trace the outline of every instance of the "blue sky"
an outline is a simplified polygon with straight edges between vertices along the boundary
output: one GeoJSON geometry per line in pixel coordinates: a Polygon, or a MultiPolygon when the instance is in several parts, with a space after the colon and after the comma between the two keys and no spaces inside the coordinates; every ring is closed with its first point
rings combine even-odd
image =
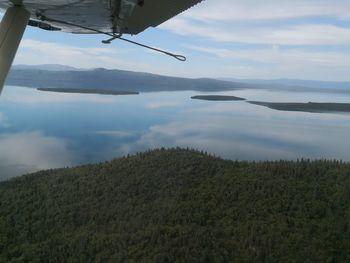
{"type": "Polygon", "coordinates": [[[28,28],[25,34],[14,64],[63,64],[81,68],[94,68],[98,67],[113,68],[187,77],[206,77],[261,78],[265,79],[286,78],[350,81],[350,1],[346,0],[229,0],[204,0],[204,2],[158,27],[149,29],[130,39],[188,56],[188,62],[178,62],[172,58],[121,42],[116,41],[110,45],[104,45],[100,42],[106,37],[99,35],[75,35],[58,32],[48,32],[33,28],[28,28]]]}

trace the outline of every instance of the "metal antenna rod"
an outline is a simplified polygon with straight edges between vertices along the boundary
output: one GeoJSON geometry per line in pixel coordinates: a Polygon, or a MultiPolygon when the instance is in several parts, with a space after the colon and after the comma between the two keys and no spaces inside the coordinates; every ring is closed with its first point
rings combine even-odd
{"type": "Polygon", "coordinates": [[[40,13],[37,13],[37,18],[43,21],[55,22],[58,23],[72,26],[77,27],[88,30],[98,33],[106,35],[112,37],[110,38],[101,42],[104,44],[109,44],[113,41],[117,39],[136,45],[167,55],[172,57],[180,61],[186,61],[186,57],[182,55],[174,54],[170,52],[166,51],[146,45],[127,39],[126,39],[122,37],[122,33],[116,34],[112,33],[104,32],[103,31],[80,25],[55,19],[49,18],[40,13]]]}

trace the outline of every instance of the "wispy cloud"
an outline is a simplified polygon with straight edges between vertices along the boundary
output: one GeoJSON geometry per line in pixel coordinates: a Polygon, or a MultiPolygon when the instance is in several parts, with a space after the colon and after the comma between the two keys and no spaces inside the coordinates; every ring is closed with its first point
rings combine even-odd
{"type": "Polygon", "coordinates": [[[26,38],[22,40],[19,51],[16,57],[14,64],[58,64],[69,65],[78,68],[99,68],[99,67],[115,69],[116,68],[120,68],[138,70],[155,69],[152,65],[138,61],[137,63],[134,61],[126,59],[127,57],[127,52],[125,48],[121,51],[115,47],[109,47],[107,48],[103,46],[98,42],[98,46],[94,47],[82,47],[70,44],[57,43],[44,41],[40,41],[26,38]]]}
{"type": "Polygon", "coordinates": [[[183,14],[183,17],[188,17],[203,21],[243,21],[268,20],[280,20],[310,17],[319,17],[323,16],[332,17],[336,17],[340,19],[350,19],[350,3],[346,0],[338,0],[334,1],[326,0],[296,0],[292,1],[286,0],[267,0],[263,1],[259,0],[228,0],[212,1],[208,0],[183,14]]]}
{"type": "Polygon", "coordinates": [[[350,67],[350,53],[346,54],[339,52],[322,52],[308,51],[304,49],[300,48],[286,49],[282,49],[278,46],[271,46],[271,48],[243,49],[237,50],[231,49],[218,48],[202,47],[187,45],[186,47],[190,49],[207,53],[221,58],[230,59],[250,61],[264,63],[274,63],[278,64],[283,63],[303,63],[312,64],[315,66],[328,66],[332,67],[337,66],[346,67],[350,67]]]}
{"type": "Polygon", "coordinates": [[[350,45],[350,29],[330,24],[313,24],[307,23],[295,25],[276,26],[268,26],[250,25],[242,26],[241,24],[237,25],[233,23],[221,24],[204,22],[202,23],[197,23],[190,19],[184,18],[176,18],[163,25],[162,28],[169,30],[180,35],[201,37],[207,39],[218,42],[239,43],[255,44],[284,45],[300,46],[301,45],[350,45]]]}
{"type": "Polygon", "coordinates": [[[86,65],[91,65],[91,67],[97,67],[103,63],[111,63],[118,64],[119,61],[111,57],[114,53],[114,55],[118,54],[117,50],[110,48],[106,48],[102,47],[98,48],[78,47],[59,43],[55,43],[39,41],[29,39],[25,39],[20,43],[21,51],[18,56],[16,60],[20,64],[27,64],[26,61],[27,60],[33,61],[33,57],[35,57],[35,61],[39,64],[45,64],[47,57],[50,57],[52,64],[65,64],[73,65],[73,64],[77,67],[86,67],[86,65]]]}
{"type": "Polygon", "coordinates": [[[237,50],[233,49],[187,45],[186,47],[190,49],[208,54],[232,62],[229,66],[223,66],[223,75],[227,72],[232,72],[232,76],[243,78],[255,76],[255,77],[272,78],[276,75],[288,77],[308,79],[313,78],[327,80],[349,80],[346,72],[350,72],[350,52],[346,52],[326,51],[322,52],[309,50],[305,48],[285,48],[278,46],[272,46],[269,48],[241,49],[237,50]],[[323,73],[321,78],[318,74],[323,73]],[[239,66],[240,63],[246,66],[239,66]]]}
{"type": "Polygon", "coordinates": [[[193,44],[192,50],[201,51],[208,55],[214,55],[220,59],[214,60],[202,55],[201,59],[216,66],[212,67],[217,76],[234,76],[238,78],[255,78],[259,77],[268,78],[293,77],[302,78],[313,78],[327,80],[349,80],[348,76],[350,51],[350,2],[343,0],[332,1],[328,0],[298,0],[294,1],[280,0],[269,0],[265,1],[253,0],[223,0],[219,1],[205,1],[181,15],[163,24],[161,28],[183,37],[193,44]],[[260,63],[269,64],[274,64],[267,67],[261,67],[260,63]]]}

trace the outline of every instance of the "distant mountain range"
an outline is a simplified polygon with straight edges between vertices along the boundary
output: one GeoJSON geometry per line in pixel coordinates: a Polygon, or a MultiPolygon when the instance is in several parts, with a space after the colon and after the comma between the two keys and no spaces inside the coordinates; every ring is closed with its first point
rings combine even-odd
{"type": "Polygon", "coordinates": [[[242,89],[262,89],[292,91],[301,92],[305,91],[310,92],[350,93],[350,82],[321,81],[309,80],[285,79],[268,80],[254,79],[238,79],[230,78],[216,79],[202,78],[196,79],[166,76],[147,73],[99,68],[89,70],[54,64],[49,64],[45,65],[14,65],[5,84],[12,85],[46,89],[51,88],[67,89],[71,88],[76,89],[100,89],[117,91],[140,92],[171,91],[180,91],[189,90],[205,92],[224,91],[242,89]]]}
{"type": "Polygon", "coordinates": [[[84,69],[81,69],[65,65],[55,64],[50,64],[32,65],[24,65],[20,64],[18,65],[14,65],[12,69],[21,70],[28,70],[35,69],[39,70],[56,71],[81,71],[84,69]]]}
{"type": "Polygon", "coordinates": [[[199,79],[193,79],[176,77],[164,76],[147,73],[118,70],[112,70],[100,68],[91,70],[64,69],[65,66],[53,65],[45,65],[41,66],[16,66],[11,70],[6,83],[8,85],[22,86],[36,88],[55,88],[94,89],[103,89],[118,90],[134,92],[171,91],[191,90],[207,92],[214,91],[220,91],[240,89],[253,88],[253,86],[245,83],[238,83],[220,80],[203,78],[199,79]]]}
{"type": "Polygon", "coordinates": [[[350,82],[330,81],[309,80],[291,79],[275,79],[271,80],[255,79],[245,79],[225,78],[221,78],[221,80],[236,82],[244,83],[255,84],[271,87],[276,87],[287,86],[291,88],[296,88],[300,87],[304,88],[327,89],[337,90],[348,89],[350,90],[350,82]]]}

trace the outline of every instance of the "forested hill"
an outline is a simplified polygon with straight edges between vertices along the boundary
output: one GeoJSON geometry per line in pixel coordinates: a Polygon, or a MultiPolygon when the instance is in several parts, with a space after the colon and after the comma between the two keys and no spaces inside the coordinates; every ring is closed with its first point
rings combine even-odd
{"type": "Polygon", "coordinates": [[[169,150],[157,150],[104,163],[75,168],[44,171],[14,179],[0,184],[0,262],[219,262],[350,262],[350,165],[335,161],[324,161],[272,162],[252,163],[227,161],[201,153],[188,150],[173,149],[169,150]]]}
{"type": "Polygon", "coordinates": [[[158,75],[147,73],[118,70],[110,70],[101,68],[92,70],[66,70],[56,71],[31,68],[15,68],[10,71],[6,84],[11,85],[38,88],[69,88],[100,89],[104,89],[128,91],[138,92],[163,91],[181,91],[185,90],[206,91],[223,91],[254,87],[254,85],[205,78],[197,79],[174,77],[158,75]]]}

